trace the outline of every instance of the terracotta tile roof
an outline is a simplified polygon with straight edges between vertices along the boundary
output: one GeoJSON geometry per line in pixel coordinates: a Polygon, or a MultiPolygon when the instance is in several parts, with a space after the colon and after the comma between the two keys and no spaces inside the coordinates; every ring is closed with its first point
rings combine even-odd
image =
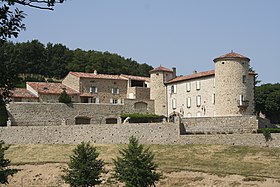
{"type": "Polygon", "coordinates": [[[17,98],[38,98],[37,96],[33,94],[25,88],[15,88],[15,89],[11,91],[13,95],[12,96],[12,97],[17,98]]]}
{"type": "Polygon", "coordinates": [[[121,80],[127,80],[123,78],[118,75],[114,75],[102,74],[86,73],[82,72],[69,72],[69,74],[71,74],[77,77],[82,78],[100,79],[106,79],[121,80]]]}
{"type": "Polygon", "coordinates": [[[215,62],[222,59],[233,58],[245,59],[249,61],[251,60],[247,57],[240,54],[236,53],[232,51],[232,52],[226,54],[216,58],[213,60],[215,62]]]}
{"type": "Polygon", "coordinates": [[[215,71],[214,70],[210,70],[210,71],[201,72],[185,76],[180,76],[173,79],[167,82],[167,84],[171,83],[178,82],[186,80],[190,80],[191,79],[204,77],[208,76],[215,75],[215,71]]]}
{"type": "Polygon", "coordinates": [[[160,65],[160,66],[150,71],[151,74],[151,72],[162,71],[169,72],[173,72],[173,71],[167,68],[160,65]]]}
{"type": "Polygon", "coordinates": [[[143,81],[150,82],[150,78],[148,77],[139,76],[127,75],[121,74],[120,76],[128,79],[135,80],[143,81]]]}
{"type": "Polygon", "coordinates": [[[82,97],[93,97],[95,95],[91,93],[83,93],[79,95],[82,97]]]}
{"type": "Polygon", "coordinates": [[[66,94],[73,95],[78,94],[80,93],[66,86],[61,83],[55,83],[37,82],[27,82],[26,84],[33,88],[35,90],[40,94],[61,94],[64,88],[65,90],[68,93],[66,94]]]}
{"type": "MultiPolygon", "coordinates": [[[[193,79],[198,78],[210,76],[214,76],[215,74],[215,70],[211,70],[209,71],[201,72],[189,75],[184,76],[180,76],[173,79],[167,82],[166,84],[177,82],[193,79]]],[[[249,72],[249,75],[257,75],[257,73],[255,72],[249,72]]]]}

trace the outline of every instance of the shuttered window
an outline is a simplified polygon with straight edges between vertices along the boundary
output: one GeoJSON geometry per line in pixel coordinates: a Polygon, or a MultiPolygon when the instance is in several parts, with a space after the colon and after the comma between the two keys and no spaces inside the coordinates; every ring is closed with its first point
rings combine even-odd
{"type": "Polygon", "coordinates": [[[191,90],[191,83],[189,81],[186,85],[187,89],[187,92],[190,92],[191,90]]]}
{"type": "Polygon", "coordinates": [[[191,97],[187,98],[187,108],[190,108],[191,106],[191,98],[189,98],[191,97]]]}
{"type": "Polygon", "coordinates": [[[201,96],[199,94],[196,98],[196,102],[198,108],[199,107],[201,106],[201,96]]]}

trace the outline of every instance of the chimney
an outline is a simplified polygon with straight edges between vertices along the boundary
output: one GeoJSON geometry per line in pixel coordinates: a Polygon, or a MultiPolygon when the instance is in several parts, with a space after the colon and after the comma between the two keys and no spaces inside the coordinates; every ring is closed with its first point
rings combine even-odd
{"type": "Polygon", "coordinates": [[[94,70],[93,74],[96,75],[97,75],[97,70],[94,70]]]}
{"type": "Polygon", "coordinates": [[[198,73],[197,70],[194,70],[193,73],[194,74],[198,73]]]}
{"type": "Polygon", "coordinates": [[[176,68],[174,66],[172,69],[173,71],[172,78],[176,78],[176,68]]]}

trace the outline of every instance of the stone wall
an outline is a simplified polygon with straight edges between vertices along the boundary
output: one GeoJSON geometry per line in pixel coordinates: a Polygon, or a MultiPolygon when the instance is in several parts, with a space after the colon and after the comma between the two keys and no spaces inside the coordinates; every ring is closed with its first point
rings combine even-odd
{"type": "Polygon", "coordinates": [[[94,143],[105,144],[116,144],[127,143],[130,136],[134,136],[138,137],[141,143],[150,144],[168,144],[177,143],[179,134],[178,133],[178,125],[174,123],[163,123],[165,124],[151,123],[152,124],[146,123],[148,124],[100,124],[88,125],[44,126],[24,126],[0,127],[0,139],[5,141],[5,143],[12,144],[66,144],[79,143],[83,141],[89,141],[94,143]]]}
{"type": "Polygon", "coordinates": [[[125,104],[105,104],[83,103],[74,103],[70,104],[56,103],[10,103],[7,107],[11,119],[12,125],[22,126],[23,125],[60,125],[62,120],[65,119],[69,125],[74,125],[76,117],[82,117],[90,119],[90,123],[94,124],[98,124],[105,123],[106,118],[116,118],[120,115],[124,113],[154,113],[154,105],[152,100],[133,100],[125,99],[125,104]],[[140,102],[147,103],[147,108],[135,108],[134,104],[140,102]]]}
{"type": "Polygon", "coordinates": [[[250,133],[254,132],[258,129],[259,123],[259,122],[256,116],[230,116],[228,117],[216,117],[188,118],[183,118],[181,122],[182,122],[183,126],[181,128],[181,134],[194,133],[213,133],[211,134],[220,133],[250,133]]]}
{"type": "Polygon", "coordinates": [[[248,133],[242,134],[226,134],[204,135],[179,135],[179,125],[175,123],[154,123],[148,124],[104,124],[84,125],[36,126],[22,126],[0,127],[0,139],[9,144],[75,144],[83,141],[101,144],[117,144],[128,143],[129,137],[133,135],[139,139],[140,143],[147,144],[219,144],[234,145],[257,146],[261,146],[280,147],[280,134],[272,134],[272,141],[266,142],[264,136],[261,134],[252,134],[248,133]]]}

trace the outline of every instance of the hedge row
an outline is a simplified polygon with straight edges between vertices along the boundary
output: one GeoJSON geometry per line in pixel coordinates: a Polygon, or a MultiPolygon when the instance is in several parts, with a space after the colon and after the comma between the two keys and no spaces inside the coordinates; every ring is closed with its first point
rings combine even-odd
{"type": "Polygon", "coordinates": [[[129,122],[132,123],[143,123],[162,122],[162,120],[164,117],[165,116],[161,116],[153,114],[143,114],[136,113],[132,114],[122,114],[121,117],[123,122],[127,117],[130,117],[129,122]]]}
{"type": "Polygon", "coordinates": [[[261,128],[263,129],[259,129],[258,128],[257,133],[263,133],[265,131],[269,131],[271,133],[280,133],[280,128],[261,128]]]}

